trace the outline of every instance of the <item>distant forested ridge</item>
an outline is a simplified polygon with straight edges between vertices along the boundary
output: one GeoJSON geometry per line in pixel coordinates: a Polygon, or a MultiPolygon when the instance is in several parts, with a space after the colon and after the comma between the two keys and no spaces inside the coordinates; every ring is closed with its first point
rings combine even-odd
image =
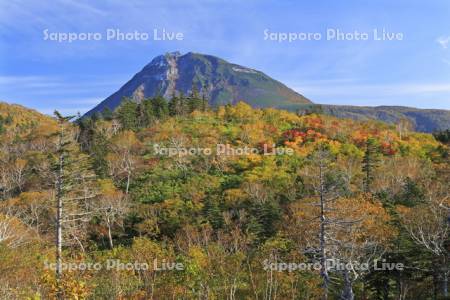
{"type": "Polygon", "coordinates": [[[292,111],[296,111],[302,114],[314,112],[325,114],[341,118],[348,118],[356,120],[377,120],[392,124],[397,124],[402,121],[407,121],[411,129],[416,131],[429,133],[437,131],[446,130],[450,128],[450,111],[437,109],[420,109],[408,107],[394,106],[381,106],[375,107],[357,106],[335,105],[309,104],[299,105],[277,106],[278,107],[292,111]]]}

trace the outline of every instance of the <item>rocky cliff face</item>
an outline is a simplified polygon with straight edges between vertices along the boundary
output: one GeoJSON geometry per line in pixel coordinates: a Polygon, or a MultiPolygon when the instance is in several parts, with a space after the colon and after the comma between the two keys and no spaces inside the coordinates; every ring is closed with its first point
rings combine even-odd
{"type": "Polygon", "coordinates": [[[95,112],[102,111],[106,108],[113,110],[120,104],[124,97],[128,97],[138,102],[147,97],[161,95],[168,99],[173,95],[190,93],[194,87],[203,95],[208,98],[211,105],[220,105],[243,100],[255,107],[276,107],[282,105],[311,103],[308,99],[259,71],[227,62],[222,59],[213,56],[194,53],[189,53],[182,55],[178,52],[172,52],[155,58],[121,88],[93,109],[86,114],[89,115],[95,112]]]}

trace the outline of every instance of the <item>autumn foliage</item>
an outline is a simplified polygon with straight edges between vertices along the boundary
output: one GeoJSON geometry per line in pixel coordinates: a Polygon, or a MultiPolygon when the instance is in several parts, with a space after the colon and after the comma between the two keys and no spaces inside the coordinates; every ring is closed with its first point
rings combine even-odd
{"type": "MultiPolygon", "coordinates": [[[[210,109],[189,98],[170,103],[153,99],[142,104],[128,103],[118,111],[79,120],[69,125],[69,138],[75,142],[70,155],[81,163],[73,163],[77,171],[95,175],[94,184],[77,182],[77,198],[88,195],[90,200],[67,206],[74,215],[84,214],[74,227],[67,228],[62,261],[75,264],[86,263],[106,265],[109,260],[149,264],[149,270],[106,268],[64,271],[61,284],[66,299],[319,299],[326,293],[330,299],[444,299],[449,272],[448,175],[450,171],[448,146],[439,142],[431,135],[406,131],[398,127],[371,121],[355,121],[316,114],[300,115],[276,109],[254,109],[242,102],[210,109]],[[308,269],[289,271],[266,267],[284,263],[321,263],[321,255],[353,265],[381,261],[406,265],[406,271],[350,270],[352,271],[308,269]],[[201,153],[170,156],[156,153],[155,144],[160,148],[187,149],[212,149],[210,154],[201,153]],[[220,155],[215,150],[220,143],[236,149],[247,147],[257,150],[247,155],[220,155]],[[155,261],[160,266],[183,265],[181,270],[154,270],[155,261]],[[268,155],[264,152],[290,148],[293,155],[268,155]]],[[[24,108],[0,103],[0,115],[6,122],[0,136],[0,299],[52,299],[58,295],[54,271],[46,267],[55,261],[55,163],[58,157],[56,135],[58,128],[55,120],[24,108]]],[[[67,185],[68,195],[75,186],[67,185]]]]}

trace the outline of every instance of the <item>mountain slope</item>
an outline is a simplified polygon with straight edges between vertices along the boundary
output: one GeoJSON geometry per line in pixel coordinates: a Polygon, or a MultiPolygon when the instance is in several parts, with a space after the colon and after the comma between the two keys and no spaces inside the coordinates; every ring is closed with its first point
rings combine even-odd
{"type": "Polygon", "coordinates": [[[445,130],[450,128],[450,110],[428,109],[420,109],[408,107],[396,106],[380,106],[376,107],[358,106],[334,105],[309,104],[307,105],[295,105],[281,106],[280,108],[301,113],[312,112],[322,113],[340,118],[347,118],[355,120],[377,120],[392,124],[396,124],[403,119],[407,119],[410,123],[412,128],[416,131],[429,133],[439,130],[445,130]]]}
{"type": "Polygon", "coordinates": [[[324,106],[324,112],[331,115],[342,118],[342,117],[355,119],[359,120],[374,119],[393,124],[397,123],[402,119],[408,119],[415,130],[421,132],[432,132],[438,130],[444,130],[450,128],[450,111],[446,110],[430,109],[420,109],[408,107],[390,106],[368,107],[344,106],[324,106]]]}
{"type": "Polygon", "coordinates": [[[96,112],[101,112],[107,108],[113,110],[119,106],[125,96],[138,102],[147,97],[161,95],[168,99],[175,94],[189,94],[194,87],[208,99],[211,105],[218,106],[243,100],[255,108],[272,107],[294,111],[305,109],[310,109],[341,118],[349,118],[358,120],[373,119],[391,123],[397,123],[404,118],[408,119],[415,130],[425,132],[450,129],[450,111],[442,110],[427,110],[412,108],[392,106],[369,107],[330,105],[315,105],[308,99],[279,82],[259,71],[231,63],[214,56],[189,52],[182,56],[178,51],[156,57],[130,80],[116,92],[85,114],[89,116],[96,112]]]}
{"type": "Polygon", "coordinates": [[[259,71],[231,63],[217,57],[190,52],[184,55],[174,52],[159,56],[155,58],[121,88],[85,115],[90,115],[96,112],[100,112],[107,108],[114,110],[121,102],[124,97],[129,97],[139,102],[144,98],[162,95],[167,99],[177,93],[189,94],[194,86],[209,99],[211,105],[223,105],[229,103],[235,103],[242,99],[254,107],[265,107],[294,104],[311,103],[308,99],[263,73],[259,71]]]}
{"type": "Polygon", "coordinates": [[[56,120],[50,117],[40,113],[32,109],[16,104],[11,104],[4,102],[0,101],[0,133],[3,129],[11,133],[29,133],[32,131],[39,132],[43,132],[52,130],[57,128],[57,124],[56,120]]]}

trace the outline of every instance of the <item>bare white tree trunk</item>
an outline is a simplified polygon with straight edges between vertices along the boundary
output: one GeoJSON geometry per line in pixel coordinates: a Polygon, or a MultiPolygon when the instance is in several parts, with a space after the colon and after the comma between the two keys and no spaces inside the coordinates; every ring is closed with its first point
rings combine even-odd
{"type": "Polygon", "coordinates": [[[445,299],[449,299],[448,286],[448,279],[449,273],[448,262],[445,256],[446,254],[444,253],[443,263],[442,278],[442,291],[444,298],[445,299]]]}
{"type": "Polygon", "coordinates": [[[59,156],[59,166],[57,175],[56,190],[57,190],[56,197],[56,206],[57,210],[56,225],[56,273],[57,295],[57,299],[63,299],[61,287],[62,269],[62,229],[63,207],[62,199],[63,189],[64,153],[62,152],[64,131],[64,126],[65,125],[61,124],[60,137],[59,136],[58,150],[61,152],[59,156]]]}
{"type": "Polygon", "coordinates": [[[106,222],[107,223],[108,231],[108,236],[110,248],[113,249],[114,247],[113,242],[111,229],[112,225],[110,220],[108,216],[106,222]]]}
{"type": "Polygon", "coordinates": [[[319,190],[320,196],[320,235],[319,233],[320,243],[319,245],[320,249],[320,261],[321,267],[320,274],[322,278],[323,282],[323,299],[326,300],[328,299],[329,280],[329,276],[327,268],[327,264],[326,241],[326,219],[325,215],[326,205],[324,197],[324,181],[323,166],[321,161],[319,167],[319,186],[320,192],[319,190]]]}
{"type": "Polygon", "coordinates": [[[352,287],[352,283],[349,272],[350,271],[345,268],[344,269],[344,277],[344,288],[341,295],[341,299],[344,300],[354,300],[354,295],[352,287]]]}
{"type": "Polygon", "coordinates": [[[126,190],[126,194],[128,195],[130,183],[131,177],[131,171],[128,171],[127,174],[127,179],[126,190]]]}

